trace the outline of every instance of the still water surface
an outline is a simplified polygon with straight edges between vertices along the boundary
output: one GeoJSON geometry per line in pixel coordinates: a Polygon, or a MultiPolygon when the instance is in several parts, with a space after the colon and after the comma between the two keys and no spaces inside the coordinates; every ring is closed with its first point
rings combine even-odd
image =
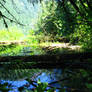
{"type": "MultiPolygon", "coordinates": [[[[60,69],[50,69],[52,70],[46,69],[41,69],[43,70],[37,69],[32,69],[32,70],[30,69],[26,70],[28,69],[22,70],[7,70],[6,72],[5,68],[1,69],[3,68],[0,68],[0,77],[1,83],[7,82],[12,84],[13,85],[12,89],[14,90],[12,91],[8,91],[11,92],[18,92],[18,88],[26,84],[28,82],[24,79],[26,78],[30,78],[34,81],[37,81],[39,78],[41,82],[46,82],[50,83],[54,81],[59,80],[61,78],[62,70],[60,69]]],[[[37,47],[20,46],[19,46],[15,46],[10,48],[7,47],[7,49],[4,49],[4,47],[1,49],[0,50],[1,50],[0,53],[1,56],[14,56],[19,55],[17,56],[21,55],[19,56],[34,55],[45,54],[45,53],[41,48],[37,47]]],[[[60,84],[55,84],[52,86],[56,87],[60,87],[60,84]]],[[[30,85],[31,88],[34,86],[30,85]]],[[[59,90],[55,91],[58,92],[58,91],[59,90]]]]}

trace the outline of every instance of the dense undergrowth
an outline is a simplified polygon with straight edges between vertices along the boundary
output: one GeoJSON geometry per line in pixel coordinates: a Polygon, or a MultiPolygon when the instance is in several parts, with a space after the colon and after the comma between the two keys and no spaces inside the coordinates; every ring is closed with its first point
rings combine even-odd
{"type": "Polygon", "coordinates": [[[77,5],[81,7],[77,7],[81,10],[80,11],[83,15],[79,14],[75,14],[78,13],[78,12],[74,6],[69,2],[66,2],[64,7],[62,4],[62,2],[60,3],[59,1],[58,3],[54,1],[50,1],[50,2],[47,1],[46,3],[42,2],[42,10],[43,12],[41,13],[36,26],[38,29],[36,30],[36,34],[43,34],[42,38],[38,37],[41,40],[46,40],[46,36],[49,40],[49,41],[70,42],[72,44],[76,44],[81,45],[84,47],[82,48],[88,49],[92,49],[92,36],[91,38],[92,32],[91,33],[92,29],[92,14],[90,10],[88,5],[87,5],[85,1],[83,2],[85,6],[85,8],[88,10],[85,10],[81,4],[81,2],[80,1],[76,1],[77,5]]]}

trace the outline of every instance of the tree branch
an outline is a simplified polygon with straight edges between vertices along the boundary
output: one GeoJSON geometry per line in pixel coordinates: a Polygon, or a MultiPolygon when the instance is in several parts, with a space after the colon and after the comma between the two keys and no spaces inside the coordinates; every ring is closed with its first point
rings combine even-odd
{"type": "Polygon", "coordinates": [[[7,19],[11,22],[13,22],[22,26],[26,26],[25,25],[13,20],[9,18],[2,14],[1,10],[0,12],[0,16],[6,19],[7,19]]]}
{"type": "MultiPolygon", "coordinates": [[[[2,18],[3,17],[11,21],[12,22],[16,22],[14,23],[18,24],[22,26],[26,26],[25,25],[18,22],[16,18],[12,15],[8,9],[0,2],[1,6],[3,6],[3,8],[14,18],[12,19],[11,19],[2,14],[2,18]],[[16,20],[13,20],[14,19],[16,20]]],[[[0,15],[2,13],[0,10],[0,15]]]]}
{"type": "Polygon", "coordinates": [[[70,2],[76,10],[80,15],[80,16],[84,18],[84,16],[80,11],[78,7],[73,0],[69,0],[70,2]]]}

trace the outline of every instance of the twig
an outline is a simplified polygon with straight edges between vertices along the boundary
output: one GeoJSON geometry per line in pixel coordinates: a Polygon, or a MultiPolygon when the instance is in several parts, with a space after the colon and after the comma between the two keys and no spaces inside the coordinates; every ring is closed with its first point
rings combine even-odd
{"type": "Polygon", "coordinates": [[[8,9],[0,2],[1,6],[3,6],[3,7],[14,19],[18,22],[16,18],[12,15],[8,9]]]}
{"type": "MultiPolygon", "coordinates": [[[[11,21],[11,22],[15,22],[15,23],[23,26],[27,26],[26,25],[19,23],[16,18],[12,15],[8,9],[0,2],[1,6],[3,6],[4,9],[15,19],[15,21],[9,18],[2,14],[2,18],[3,17],[11,21]]],[[[1,12],[1,11],[0,10],[0,12],[1,12]]]]}
{"type": "Polygon", "coordinates": [[[23,26],[27,26],[23,24],[22,24],[11,19],[2,14],[2,18],[3,17],[9,20],[10,20],[10,21],[23,26]]]}
{"type": "Polygon", "coordinates": [[[63,81],[70,79],[71,79],[71,75],[70,77],[63,78],[63,79],[52,82],[47,85],[50,85],[63,81]]]}

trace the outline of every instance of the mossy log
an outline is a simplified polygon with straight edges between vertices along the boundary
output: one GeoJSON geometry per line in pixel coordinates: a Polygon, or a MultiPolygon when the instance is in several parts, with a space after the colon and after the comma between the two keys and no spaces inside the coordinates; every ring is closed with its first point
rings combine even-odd
{"type": "MultiPolygon", "coordinates": [[[[88,62],[80,62],[76,63],[78,62],[73,63],[69,62],[71,63],[65,62],[61,63],[40,63],[30,64],[24,63],[26,64],[22,63],[20,64],[22,65],[16,64],[8,64],[4,65],[3,69],[4,67],[6,67],[4,68],[9,70],[10,68],[10,70],[13,69],[13,70],[18,69],[52,69],[56,68],[67,69],[79,69],[92,70],[92,63],[88,62]]],[[[3,65],[4,64],[0,64],[1,68],[3,65]]]]}
{"type": "Polygon", "coordinates": [[[89,60],[92,60],[92,53],[86,52],[85,53],[81,53],[65,54],[49,55],[40,55],[24,56],[1,56],[0,59],[0,65],[2,65],[6,63],[6,66],[10,65],[9,66],[8,70],[10,67],[10,69],[14,68],[15,69],[17,64],[23,65],[23,67],[19,67],[19,69],[21,68],[25,69],[26,67],[26,69],[37,68],[48,68],[46,69],[51,68],[69,68],[67,67],[72,68],[76,69],[75,68],[81,69],[79,68],[86,69],[92,69],[92,62],[89,62],[89,60]],[[34,64],[31,64],[31,62],[34,62],[34,64]]]}
{"type": "Polygon", "coordinates": [[[62,52],[62,54],[48,55],[38,55],[24,56],[0,56],[0,62],[12,62],[18,60],[22,61],[23,62],[33,62],[33,61],[42,63],[46,62],[44,63],[53,63],[57,62],[55,63],[60,62],[64,62],[66,60],[81,60],[88,59],[92,59],[92,52],[85,52],[83,53],[71,53],[65,54],[67,53],[63,54],[62,52]]]}

